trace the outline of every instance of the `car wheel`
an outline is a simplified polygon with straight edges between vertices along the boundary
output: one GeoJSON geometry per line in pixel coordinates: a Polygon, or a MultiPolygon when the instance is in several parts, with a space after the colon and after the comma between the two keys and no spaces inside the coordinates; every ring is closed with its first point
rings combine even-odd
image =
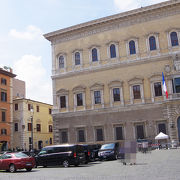
{"type": "Polygon", "coordinates": [[[118,159],[118,155],[116,154],[115,153],[114,160],[117,160],[118,159]]]}
{"type": "Polygon", "coordinates": [[[12,173],[16,172],[16,168],[14,164],[10,164],[9,169],[10,172],[12,173]]]}
{"type": "Polygon", "coordinates": [[[69,168],[69,161],[68,160],[64,160],[63,162],[63,166],[67,168],[68,166],[69,168]]]}
{"type": "Polygon", "coordinates": [[[26,168],[26,169],[29,173],[32,169],[33,168],[26,168]]]}

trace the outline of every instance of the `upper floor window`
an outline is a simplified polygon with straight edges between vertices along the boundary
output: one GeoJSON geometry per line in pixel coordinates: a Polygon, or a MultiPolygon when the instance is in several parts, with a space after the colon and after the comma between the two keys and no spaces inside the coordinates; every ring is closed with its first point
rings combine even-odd
{"type": "Polygon", "coordinates": [[[28,131],[32,131],[32,123],[28,123],[28,131]]]}
{"type": "Polygon", "coordinates": [[[66,108],[66,96],[60,96],[60,107],[62,108],[66,108]]]}
{"type": "Polygon", "coordinates": [[[161,82],[157,82],[155,83],[154,84],[154,90],[155,96],[162,96],[162,93],[161,82]]]}
{"type": "Polygon", "coordinates": [[[129,51],[130,55],[136,54],[136,52],[135,41],[133,40],[132,39],[129,43],[129,51]]]}
{"type": "Polygon", "coordinates": [[[6,120],[6,111],[2,111],[1,116],[2,114],[2,122],[5,122],[6,120]]]}
{"type": "Polygon", "coordinates": [[[170,33],[171,45],[174,46],[178,46],[179,44],[178,39],[177,32],[172,32],[170,33]]]}
{"type": "Polygon", "coordinates": [[[96,48],[93,48],[92,51],[92,59],[93,63],[94,61],[98,61],[98,52],[96,48]]]}
{"type": "Polygon", "coordinates": [[[6,102],[7,102],[7,93],[3,91],[1,93],[1,101],[6,102]]]}
{"type": "Polygon", "coordinates": [[[7,83],[6,79],[5,78],[1,78],[1,84],[6,85],[7,83]]]}
{"type": "Polygon", "coordinates": [[[14,126],[14,131],[16,131],[17,133],[18,129],[18,123],[15,123],[14,126]]]}
{"type": "Polygon", "coordinates": [[[41,132],[41,124],[36,124],[36,126],[37,132],[41,132]]]}
{"type": "Polygon", "coordinates": [[[80,57],[80,52],[75,52],[74,57],[75,55],[75,65],[80,65],[81,61],[80,63],[80,59],[81,55],[80,57]]]}
{"type": "Polygon", "coordinates": [[[178,78],[174,78],[172,81],[173,85],[173,92],[176,93],[180,93],[180,77],[176,77],[178,78]]]}
{"type": "Polygon", "coordinates": [[[120,101],[120,89],[118,88],[113,88],[113,96],[114,102],[119,101],[120,101]]]}
{"type": "Polygon", "coordinates": [[[39,106],[36,106],[36,111],[39,112],[39,106]]]}
{"type": "Polygon", "coordinates": [[[94,103],[97,104],[101,104],[101,92],[99,91],[94,91],[94,103]]]}
{"type": "Polygon", "coordinates": [[[15,111],[19,110],[18,109],[18,104],[15,104],[15,111]]]}
{"type": "Polygon", "coordinates": [[[6,135],[7,134],[7,130],[5,129],[1,129],[1,135],[6,135]]]}
{"type": "Polygon", "coordinates": [[[49,125],[49,132],[53,132],[52,125],[49,125]]]}
{"type": "Polygon", "coordinates": [[[116,58],[116,46],[113,44],[111,44],[110,47],[110,58],[116,58]]]}
{"type": "Polygon", "coordinates": [[[150,51],[155,50],[157,49],[156,44],[156,38],[154,36],[150,36],[149,39],[149,41],[150,51]]]}
{"type": "Polygon", "coordinates": [[[83,95],[84,94],[81,93],[77,94],[77,106],[83,106],[83,95]]]}
{"type": "Polygon", "coordinates": [[[140,85],[134,85],[133,87],[133,91],[134,99],[141,99],[140,89],[140,85]]]}
{"type": "Polygon", "coordinates": [[[59,58],[59,68],[62,69],[65,67],[65,63],[64,56],[61,55],[59,58]]]}
{"type": "Polygon", "coordinates": [[[49,114],[53,113],[52,112],[52,109],[50,107],[49,109],[49,114]]]}

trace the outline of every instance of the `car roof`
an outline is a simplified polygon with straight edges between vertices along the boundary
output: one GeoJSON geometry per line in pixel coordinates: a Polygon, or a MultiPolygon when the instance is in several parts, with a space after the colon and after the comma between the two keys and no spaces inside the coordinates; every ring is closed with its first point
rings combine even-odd
{"type": "Polygon", "coordinates": [[[55,145],[47,146],[43,147],[45,148],[58,147],[70,147],[75,146],[80,144],[61,144],[59,145],[55,145]]]}

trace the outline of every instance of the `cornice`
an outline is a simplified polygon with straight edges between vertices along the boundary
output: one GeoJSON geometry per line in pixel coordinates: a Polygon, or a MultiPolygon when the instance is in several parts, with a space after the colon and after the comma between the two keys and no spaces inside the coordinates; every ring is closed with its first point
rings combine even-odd
{"type": "Polygon", "coordinates": [[[116,63],[103,65],[101,66],[97,66],[93,67],[85,68],[79,71],[70,71],[66,73],[63,74],[53,75],[50,77],[54,80],[55,79],[62,79],[70,77],[77,75],[87,74],[90,73],[102,71],[107,70],[118,68],[124,68],[129,66],[133,66],[141,64],[152,63],[150,62],[164,61],[164,60],[172,57],[172,55],[168,53],[158,56],[150,57],[147,57],[139,59],[128,60],[120,61],[116,63]]]}
{"type": "Polygon", "coordinates": [[[173,0],[161,3],[129,11],[122,13],[109,16],[95,20],[80,24],[63,29],[49,33],[44,35],[45,38],[52,42],[52,44],[55,44],[87,36],[109,30],[114,29],[120,28],[138,23],[144,22],[168,16],[173,15],[180,13],[180,8],[177,6],[180,5],[180,0],[172,1],[173,0]]]}
{"type": "Polygon", "coordinates": [[[97,109],[89,110],[74,112],[73,111],[71,112],[61,113],[53,114],[53,119],[56,118],[62,118],[73,117],[82,116],[86,115],[84,116],[92,115],[112,113],[117,112],[126,112],[139,110],[143,110],[153,108],[161,108],[163,104],[163,102],[159,103],[155,103],[141,104],[131,105],[127,105],[123,107],[122,106],[120,107],[113,107],[97,109]]]}

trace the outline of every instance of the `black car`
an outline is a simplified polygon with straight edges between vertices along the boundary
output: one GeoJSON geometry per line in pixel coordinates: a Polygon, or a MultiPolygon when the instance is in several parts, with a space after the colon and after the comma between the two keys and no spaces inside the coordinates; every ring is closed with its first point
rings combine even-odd
{"type": "Polygon", "coordinates": [[[110,144],[105,144],[100,147],[102,148],[100,148],[98,153],[99,159],[100,160],[106,159],[111,160],[109,159],[116,160],[117,160],[119,156],[120,151],[120,147],[119,143],[108,143],[110,144]]]}
{"type": "Polygon", "coordinates": [[[47,146],[43,148],[42,149],[37,156],[35,156],[37,166],[44,166],[44,167],[56,165],[62,165],[65,167],[69,167],[67,166],[73,165],[77,166],[85,162],[85,156],[84,149],[82,145],[71,144],[68,144],[64,145],[59,145],[47,146]]]}

